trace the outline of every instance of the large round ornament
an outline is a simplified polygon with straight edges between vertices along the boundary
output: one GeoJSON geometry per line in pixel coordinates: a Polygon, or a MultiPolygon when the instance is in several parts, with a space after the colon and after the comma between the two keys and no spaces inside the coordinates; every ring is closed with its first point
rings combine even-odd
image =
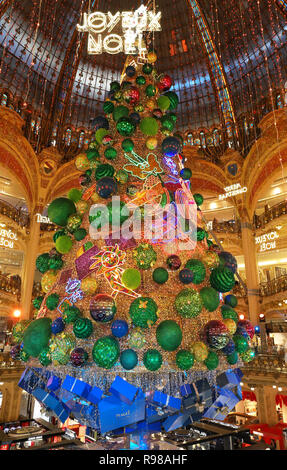
{"type": "Polygon", "coordinates": [[[107,163],[102,164],[98,165],[95,171],[95,176],[96,180],[100,180],[105,177],[109,177],[111,178],[114,176],[115,170],[113,166],[107,163]]]}
{"type": "Polygon", "coordinates": [[[93,325],[91,321],[87,318],[78,318],[73,324],[73,331],[74,335],[78,338],[87,338],[92,334],[93,330],[93,325]]]}
{"type": "Polygon", "coordinates": [[[149,328],[156,322],[158,318],[157,313],[158,308],[156,302],[152,299],[148,297],[141,297],[134,300],[130,305],[129,314],[132,320],[134,325],[143,328],[149,328]]]}
{"type": "Polygon", "coordinates": [[[124,170],[123,169],[119,169],[116,173],[115,177],[116,181],[120,183],[121,184],[125,184],[127,183],[129,178],[129,174],[124,170]]]}
{"type": "Polygon", "coordinates": [[[65,235],[58,237],[55,244],[56,248],[59,253],[64,254],[68,253],[71,249],[73,245],[73,241],[72,241],[71,237],[67,236],[68,235],[65,235]]]}
{"type": "Polygon", "coordinates": [[[235,344],[235,350],[240,354],[245,353],[249,348],[248,342],[246,338],[244,336],[240,335],[234,335],[233,338],[233,340],[235,344]]]}
{"type": "Polygon", "coordinates": [[[159,81],[157,84],[158,88],[161,92],[165,92],[169,90],[172,85],[172,80],[170,76],[166,74],[161,76],[159,81]]]}
{"type": "Polygon", "coordinates": [[[119,134],[123,136],[130,136],[135,132],[136,126],[133,120],[127,117],[121,117],[117,122],[116,127],[119,134]]]}
{"type": "Polygon", "coordinates": [[[217,253],[213,252],[208,250],[208,251],[205,252],[201,259],[202,262],[206,265],[208,269],[213,269],[219,266],[219,257],[217,253]]]}
{"type": "Polygon", "coordinates": [[[40,255],[39,255],[36,260],[36,268],[43,274],[50,269],[49,264],[50,258],[49,253],[44,253],[40,255]]]}
{"type": "Polygon", "coordinates": [[[51,326],[52,320],[49,318],[38,318],[40,319],[33,320],[27,327],[24,332],[23,338],[24,348],[25,350],[30,356],[35,357],[39,356],[39,355],[44,348],[48,346],[49,341],[51,334],[51,326]]]}
{"type": "Polygon", "coordinates": [[[200,284],[204,281],[206,273],[206,269],[204,265],[201,260],[195,259],[192,259],[188,260],[185,266],[185,268],[190,269],[193,275],[193,281],[191,281],[195,284],[200,284]]]}
{"type": "Polygon", "coordinates": [[[140,272],[136,269],[132,268],[128,268],[126,269],[125,269],[122,275],[122,282],[125,287],[131,290],[134,290],[138,288],[141,284],[141,276],[140,272]]]}
{"type": "Polygon", "coordinates": [[[168,272],[165,268],[159,267],[153,271],[153,275],[152,275],[154,282],[156,282],[158,284],[164,284],[166,281],[167,283],[168,277],[169,277],[168,272]]]}
{"type": "Polygon", "coordinates": [[[194,193],[196,194],[193,194],[193,197],[197,205],[197,206],[201,206],[203,203],[204,199],[202,195],[198,193],[194,193]]]}
{"type": "Polygon", "coordinates": [[[112,178],[108,177],[104,177],[97,181],[96,190],[97,194],[101,197],[105,199],[106,199],[117,193],[117,185],[116,181],[112,178]]]}
{"type": "Polygon", "coordinates": [[[178,293],[175,300],[175,309],[182,317],[187,318],[193,318],[197,317],[200,313],[203,307],[203,303],[200,296],[199,292],[193,289],[185,288],[178,293]]]}
{"type": "Polygon", "coordinates": [[[235,257],[230,253],[229,252],[223,251],[224,252],[220,252],[219,255],[220,261],[222,266],[229,268],[232,272],[234,275],[237,269],[237,262],[235,257]]]}
{"type": "Polygon", "coordinates": [[[131,370],[135,368],[133,367],[136,367],[138,363],[138,356],[136,352],[132,349],[127,349],[123,351],[120,356],[120,362],[122,366],[125,370],[131,370]]]}
{"type": "Polygon", "coordinates": [[[158,98],[157,103],[158,108],[163,112],[164,112],[168,109],[170,105],[170,101],[168,97],[163,95],[158,98]]]}
{"type": "Polygon", "coordinates": [[[255,331],[253,326],[249,320],[239,320],[237,324],[237,327],[239,331],[241,328],[246,330],[247,333],[251,340],[254,337],[255,331]]]}
{"type": "Polygon", "coordinates": [[[82,191],[77,188],[73,188],[71,189],[70,189],[67,195],[69,199],[70,199],[75,203],[76,203],[80,200],[82,195],[82,191]]]}
{"type": "Polygon", "coordinates": [[[184,370],[189,370],[193,365],[194,361],[194,357],[192,353],[190,351],[186,350],[179,350],[176,355],[176,364],[179,369],[184,370]]]}
{"type": "Polygon", "coordinates": [[[154,136],[157,134],[159,127],[158,121],[154,118],[150,117],[146,117],[142,119],[140,123],[140,129],[143,134],[147,136],[154,136]]]}
{"type": "Polygon", "coordinates": [[[107,129],[108,131],[109,127],[109,123],[107,119],[103,116],[98,116],[92,120],[91,124],[94,129],[94,131],[96,131],[101,128],[107,129]]]}
{"type": "Polygon", "coordinates": [[[104,151],[104,155],[106,159],[111,160],[115,160],[117,157],[117,150],[113,147],[109,147],[104,151]]]}
{"type": "Polygon", "coordinates": [[[242,361],[247,363],[253,361],[256,355],[256,354],[254,350],[252,349],[250,349],[240,355],[242,361]]]}
{"type": "Polygon", "coordinates": [[[169,110],[172,110],[176,109],[177,105],[178,105],[179,101],[178,95],[174,92],[170,91],[167,92],[163,95],[166,96],[169,98],[170,102],[169,110]]]}
{"type": "Polygon", "coordinates": [[[48,216],[51,221],[56,224],[60,226],[66,226],[69,216],[76,213],[76,208],[74,203],[71,199],[60,197],[51,202],[51,203],[48,207],[48,216]]]}
{"type": "Polygon", "coordinates": [[[52,334],[56,335],[57,334],[62,332],[65,328],[65,323],[62,318],[63,317],[57,317],[52,323],[51,328],[52,334]]]}
{"type": "Polygon", "coordinates": [[[140,97],[139,89],[137,87],[133,86],[128,86],[123,92],[123,98],[126,102],[130,104],[134,104],[138,102],[140,97]]]}
{"type": "Polygon", "coordinates": [[[138,246],[133,252],[133,256],[135,259],[139,268],[146,270],[153,266],[155,264],[157,257],[157,255],[155,251],[152,246],[152,245],[146,243],[142,243],[138,245],[138,246]]]}
{"type": "Polygon", "coordinates": [[[132,348],[138,349],[142,349],[144,346],[146,342],[146,340],[144,332],[139,328],[134,328],[130,333],[128,338],[129,346],[132,348]]]}
{"type": "Polygon", "coordinates": [[[235,296],[232,294],[228,294],[229,295],[225,296],[225,298],[224,300],[225,304],[233,308],[237,308],[236,307],[238,303],[236,296],[235,296]]]}
{"type": "Polygon", "coordinates": [[[124,139],[121,144],[122,148],[125,152],[129,153],[133,150],[134,146],[134,144],[133,140],[129,139],[124,139]]]}
{"type": "Polygon", "coordinates": [[[180,143],[180,141],[176,138],[171,136],[165,138],[162,143],[162,151],[165,156],[169,157],[173,157],[179,153],[181,148],[180,143]]]}
{"type": "Polygon", "coordinates": [[[205,359],[204,363],[210,371],[216,369],[219,363],[219,359],[217,354],[213,351],[209,351],[207,358],[205,359]]]}
{"type": "Polygon", "coordinates": [[[114,104],[110,101],[105,101],[103,105],[103,111],[107,114],[111,114],[113,112],[114,108],[114,104]]]}
{"type": "Polygon", "coordinates": [[[77,367],[81,367],[82,366],[86,363],[88,359],[88,355],[87,351],[83,348],[79,347],[72,350],[70,357],[71,362],[73,366],[77,367]]]}
{"type": "Polygon", "coordinates": [[[117,122],[120,118],[124,117],[128,117],[129,113],[129,108],[125,106],[120,105],[120,106],[115,107],[113,111],[113,120],[117,122]]]}
{"type": "Polygon", "coordinates": [[[56,271],[52,270],[48,270],[42,277],[41,281],[41,285],[42,289],[47,294],[55,283],[57,279],[57,275],[56,271]]]}
{"type": "Polygon", "coordinates": [[[173,351],[178,348],[181,343],[182,339],[182,332],[180,327],[176,321],[172,320],[163,320],[158,326],[156,330],[156,338],[159,345],[166,351],[173,351]]]}
{"type": "Polygon", "coordinates": [[[98,286],[97,283],[96,279],[92,278],[93,277],[88,276],[81,281],[81,289],[85,295],[91,295],[95,294],[96,291],[98,286]]]}
{"type": "Polygon", "coordinates": [[[214,288],[210,287],[203,287],[200,291],[200,296],[203,302],[204,307],[210,312],[211,312],[215,311],[218,307],[220,302],[219,293],[214,288]]]}
{"type": "Polygon", "coordinates": [[[146,368],[147,369],[151,371],[155,371],[159,369],[161,367],[162,363],[162,357],[159,351],[155,349],[150,349],[145,352],[143,359],[143,362],[146,368]]]}
{"type": "Polygon", "coordinates": [[[115,315],[117,310],[116,305],[114,299],[110,295],[104,294],[98,294],[91,300],[90,305],[90,314],[93,319],[98,322],[105,323],[112,321],[115,315]]]}
{"type": "Polygon", "coordinates": [[[230,339],[226,346],[220,350],[226,355],[231,355],[235,350],[235,345],[233,340],[231,339],[230,339]]]}
{"type": "Polygon", "coordinates": [[[210,320],[204,327],[203,333],[205,340],[210,347],[218,350],[224,348],[228,344],[230,337],[229,331],[228,330],[224,323],[218,320],[210,320]]]}
{"type": "Polygon", "coordinates": [[[167,265],[170,270],[174,271],[179,269],[181,265],[181,261],[178,255],[172,255],[168,257],[166,261],[167,265]]]}
{"type": "Polygon", "coordinates": [[[120,347],[118,341],[112,336],[105,336],[98,339],[95,343],[92,350],[92,356],[95,363],[100,367],[107,369],[111,369],[117,361],[119,357],[120,353],[120,347]]]}
{"type": "Polygon", "coordinates": [[[194,343],[193,343],[190,349],[196,361],[201,362],[205,361],[205,360],[208,356],[208,349],[205,343],[199,341],[194,343]]]}
{"type": "Polygon", "coordinates": [[[52,337],[49,343],[50,352],[52,361],[53,361],[54,365],[64,365],[68,363],[70,359],[70,354],[72,350],[76,347],[76,341],[73,335],[65,332],[56,335],[52,337]]]}
{"type": "Polygon", "coordinates": [[[120,338],[126,336],[129,330],[128,323],[124,320],[116,319],[118,320],[114,320],[111,326],[111,331],[114,336],[118,338],[120,338]]]}
{"type": "Polygon", "coordinates": [[[228,292],[229,291],[234,287],[235,283],[234,275],[230,269],[225,267],[220,266],[212,270],[210,277],[210,282],[211,286],[217,290],[222,293],[228,292]]]}
{"type": "Polygon", "coordinates": [[[179,280],[184,284],[189,284],[193,282],[193,273],[190,269],[186,268],[183,268],[179,273],[179,280]]]}
{"type": "Polygon", "coordinates": [[[52,311],[55,310],[58,305],[59,301],[59,295],[55,293],[51,293],[46,299],[46,305],[48,309],[52,311]]]}

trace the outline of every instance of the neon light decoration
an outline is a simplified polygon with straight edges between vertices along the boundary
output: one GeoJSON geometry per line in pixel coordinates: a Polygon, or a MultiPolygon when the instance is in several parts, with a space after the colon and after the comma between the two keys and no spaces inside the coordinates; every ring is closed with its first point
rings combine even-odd
{"type": "Polygon", "coordinates": [[[156,176],[163,173],[163,170],[160,165],[155,154],[151,153],[147,155],[146,159],[140,156],[132,150],[130,155],[125,152],[124,157],[131,163],[124,165],[124,168],[127,172],[132,174],[135,177],[144,180],[149,176],[153,175],[156,176]]]}

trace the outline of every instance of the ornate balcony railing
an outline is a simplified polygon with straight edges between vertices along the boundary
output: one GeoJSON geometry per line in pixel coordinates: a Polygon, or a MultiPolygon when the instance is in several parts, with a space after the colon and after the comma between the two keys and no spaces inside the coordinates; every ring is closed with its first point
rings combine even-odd
{"type": "Polygon", "coordinates": [[[282,292],[287,291],[287,275],[284,275],[267,282],[261,283],[259,288],[260,290],[260,296],[265,297],[265,296],[269,296],[282,292]]]}
{"type": "Polygon", "coordinates": [[[17,300],[19,300],[21,296],[21,282],[10,277],[7,277],[3,275],[0,275],[0,290],[14,295],[16,296],[17,300]]]}
{"type": "Polygon", "coordinates": [[[280,352],[274,353],[270,352],[266,353],[261,353],[257,354],[254,360],[249,363],[245,363],[242,367],[244,374],[253,372],[257,374],[260,373],[261,375],[276,374],[287,374],[287,364],[285,361],[285,351],[283,350],[280,352]]]}
{"type": "Polygon", "coordinates": [[[11,205],[3,201],[0,201],[0,214],[1,214],[11,219],[17,223],[20,227],[29,227],[30,221],[29,214],[21,209],[17,209],[11,205]]]}
{"type": "Polygon", "coordinates": [[[22,368],[24,369],[25,367],[21,361],[19,361],[12,359],[9,352],[6,353],[2,352],[4,353],[0,353],[0,369],[7,369],[22,368]]]}

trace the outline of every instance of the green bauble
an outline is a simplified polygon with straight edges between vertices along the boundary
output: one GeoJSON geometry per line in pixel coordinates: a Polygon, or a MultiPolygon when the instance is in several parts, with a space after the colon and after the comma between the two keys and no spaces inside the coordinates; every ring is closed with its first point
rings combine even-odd
{"type": "Polygon", "coordinates": [[[58,305],[59,301],[59,295],[55,293],[51,293],[46,299],[46,305],[48,309],[52,311],[55,310],[58,305]]]}
{"type": "Polygon", "coordinates": [[[174,110],[178,106],[179,100],[178,96],[175,92],[169,91],[167,92],[163,95],[168,97],[170,101],[170,105],[168,109],[170,110],[174,110]]]}
{"type": "Polygon", "coordinates": [[[45,367],[52,363],[51,354],[51,352],[49,347],[45,347],[47,348],[44,348],[38,357],[40,363],[45,367]]]}
{"type": "Polygon", "coordinates": [[[115,170],[113,166],[107,163],[103,163],[105,164],[101,164],[96,168],[95,172],[95,176],[96,180],[99,180],[105,177],[110,177],[112,178],[115,172],[115,170]]]}
{"type": "Polygon", "coordinates": [[[204,265],[201,260],[195,259],[189,259],[184,267],[191,270],[193,274],[193,278],[192,282],[195,284],[199,284],[203,282],[205,278],[206,273],[206,269],[204,265]]]}
{"type": "Polygon", "coordinates": [[[49,263],[50,257],[48,253],[44,253],[40,255],[39,255],[36,260],[36,268],[43,274],[47,271],[49,270],[49,263]]]}
{"type": "Polygon", "coordinates": [[[189,180],[192,176],[192,172],[189,168],[185,167],[187,168],[183,168],[180,172],[180,175],[183,180],[189,180]]]}
{"type": "Polygon", "coordinates": [[[150,75],[153,69],[153,66],[151,64],[147,63],[145,63],[142,68],[143,73],[146,75],[150,75]]]}
{"type": "Polygon", "coordinates": [[[162,363],[162,356],[158,350],[154,349],[150,349],[145,352],[143,359],[143,362],[146,368],[147,369],[151,371],[155,371],[159,369],[161,367],[162,363]]]}
{"type": "Polygon", "coordinates": [[[166,351],[173,351],[177,349],[180,345],[182,340],[182,332],[180,327],[176,321],[170,320],[165,320],[160,323],[157,328],[156,332],[156,336],[158,344],[166,351]]]}
{"type": "Polygon", "coordinates": [[[213,251],[210,251],[208,250],[202,255],[201,260],[209,269],[213,269],[219,266],[219,258],[218,254],[213,251]]]}
{"type": "Polygon", "coordinates": [[[235,351],[229,355],[227,355],[226,359],[229,364],[232,365],[236,364],[238,361],[238,353],[235,351]]]}
{"type": "Polygon", "coordinates": [[[41,306],[42,302],[44,298],[43,296],[37,296],[34,300],[33,298],[33,303],[32,301],[34,308],[35,306],[35,309],[39,310],[41,306]]]}
{"type": "Polygon", "coordinates": [[[70,216],[69,217],[67,221],[67,230],[72,233],[79,228],[82,222],[82,217],[78,214],[74,214],[70,216]]]}
{"type": "Polygon", "coordinates": [[[213,351],[209,351],[207,358],[205,359],[204,363],[210,371],[216,369],[219,363],[219,359],[217,354],[213,351]]]}
{"type": "Polygon", "coordinates": [[[138,288],[141,284],[141,273],[136,269],[132,268],[128,268],[123,272],[121,281],[125,287],[131,290],[134,290],[138,288]]]}
{"type": "Polygon", "coordinates": [[[129,345],[131,348],[142,349],[146,343],[145,334],[140,328],[133,328],[129,335],[129,345]]]}
{"type": "Polygon", "coordinates": [[[155,87],[151,84],[146,87],[145,92],[146,96],[151,97],[155,95],[156,93],[156,87],[155,87]]]}
{"type": "Polygon", "coordinates": [[[175,302],[175,309],[182,317],[187,318],[193,318],[197,317],[200,313],[203,307],[203,303],[199,293],[195,289],[186,288],[181,290],[176,297],[175,302]]]}
{"type": "Polygon", "coordinates": [[[152,326],[156,322],[158,318],[157,313],[158,308],[156,302],[152,299],[148,297],[141,297],[134,300],[130,305],[129,314],[132,320],[134,325],[143,328],[148,328],[152,326]]]}
{"type": "Polygon", "coordinates": [[[87,235],[87,233],[86,229],[82,228],[80,228],[76,230],[73,234],[76,241],[80,241],[84,239],[87,235]]]}
{"type": "Polygon", "coordinates": [[[73,324],[73,331],[74,335],[78,338],[87,338],[92,334],[93,330],[93,326],[91,321],[87,318],[78,318],[73,324]]]}
{"type": "Polygon", "coordinates": [[[138,76],[136,79],[136,83],[141,86],[145,84],[146,82],[146,81],[145,77],[141,75],[142,76],[138,76]]]}
{"type": "Polygon", "coordinates": [[[127,370],[130,370],[134,368],[138,363],[138,356],[136,352],[132,349],[127,349],[123,351],[120,356],[120,362],[123,368],[127,370]]]}
{"type": "Polygon", "coordinates": [[[161,284],[165,284],[163,283],[167,282],[168,278],[169,277],[168,272],[165,268],[159,267],[160,268],[156,268],[153,272],[153,279],[156,283],[161,284]]]}
{"type": "Polygon", "coordinates": [[[88,160],[91,162],[91,161],[95,161],[99,159],[100,157],[99,151],[98,150],[99,144],[95,142],[94,145],[98,147],[91,147],[91,143],[90,146],[86,153],[87,155],[88,160]]]}
{"type": "Polygon", "coordinates": [[[169,131],[173,131],[174,127],[174,124],[172,120],[167,116],[163,116],[161,119],[161,124],[163,128],[169,131]]]}
{"type": "Polygon", "coordinates": [[[58,364],[64,365],[68,363],[70,359],[70,354],[72,350],[76,347],[76,341],[73,335],[65,332],[61,333],[53,336],[50,341],[49,345],[51,356],[52,361],[54,365],[60,365],[58,364]]]}
{"type": "Polygon", "coordinates": [[[43,317],[45,318],[40,318],[35,320],[31,322],[25,330],[23,337],[24,349],[30,356],[34,357],[38,357],[42,350],[48,346],[49,341],[51,334],[51,327],[52,319],[43,317]]]}
{"type": "Polygon", "coordinates": [[[219,293],[214,288],[210,287],[205,287],[200,290],[200,296],[202,300],[204,306],[209,312],[213,312],[214,311],[218,308],[220,301],[219,293]]]}
{"type": "Polygon", "coordinates": [[[114,108],[114,104],[110,101],[105,101],[107,102],[104,102],[103,106],[103,110],[105,114],[111,114],[113,112],[114,108]]]}
{"type": "Polygon", "coordinates": [[[196,238],[197,236],[197,241],[203,241],[206,236],[207,235],[205,230],[199,227],[197,227],[196,238]]]}
{"type": "Polygon", "coordinates": [[[221,314],[223,319],[229,319],[227,318],[234,320],[237,324],[238,320],[238,316],[237,312],[230,307],[226,305],[222,305],[221,308],[221,314]]]}
{"type": "Polygon", "coordinates": [[[184,370],[189,370],[193,365],[194,361],[194,357],[192,353],[190,351],[186,350],[181,350],[177,352],[176,357],[176,364],[179,369],[184,370]]]}
{"type": "Polygon", "coordinates": [[[133,150],[134,146],[134,142],[130,139],[124,139],[121,144],[122,148],[125,152],[129,153],[133,150]]]}
{"type": "Polygon", "coordinates": [[[158,121],[154,118],[150,117],[146,117],[142,119],[140,123],[140,129],[143,134],[149,136],[154,136],[157,134],[159,127],[158,121]]]}
{"type": "Polygon", "coordinates": [[[255,359],[256,354],[254,350],[252,349],[248,349],[248,350],[240,355],[242,361],[247,363],[250,362],[255,359]]]}
{"type": "Polygon", "coordinates": [[[56,248],[59,253],[64,254],[68,253],[71,249],[73,244],[71,237],[67,236],[68,235],[64,235],[62,236],[61,236],[57,239],[55,244],[56,248]]]}
{"type": "Polygon", "coordinates": [[[118,170],[115,176],[116,181],[120,183],[121,184],[125,184],[127,183],[129,178],[129,174],[124,170],[120,169],[121,170],[118,170]]]}
{"type": "Polygon", "coordinates": [[[115,160],[117,157],[117,150],[113,147],[109,147],[105,150],[104,154],[105,158],[107,158],[109,160],[115,160]]]}
{"type": "Polygon", "coordinates": [[[203,203],[204,199],[202,195],[198,193],[194,193],[196,194],[193,194],[193,197],[197,205],[197,206],[201,206],[203,203]]]}
{"type": "Polygon", "coordinates": [[[125,106],[120,105],[115,107],[113,113],[113,120],[117,122],[120,118],[124,117],[128,117],[129,113],[129,108],[125,106]]]}
{"type": "Polygon", "coordinates": [[[68,219],[69,216],[75,213],[76,213],[76,208],[74,202],[70,199],[62,197],[56,199],[49,205],[48,210],[48,216],[51,221],[56,224],[60,226],[66,226],[68,219]]]}
{"type": "Polygon", "coordinates": [[[76,188],[71,188],[73,189],[70,189],[67,195],[69,199],[73,201],[74,203],[78,202],[81,198],[82,195],[82,191],[76,188]]]}
{"type": "Polygon", "coordinates": [[[81,312],[79,308],[75,306],[66,306],[68,307],[64,308],[64,311],[62,315],[63,320],[66,324],[73,323],[81,316],[81,312]]]}
{"type": "Polygon", "coordinates": [[[21,320],[15,324],[12,330],[12,336],[13,340],[17,343],[21,343],[22,342],[25,330],[30,323],[30,320],[21,320]]]}
{"type": "Polygon", "coordinates": [[[52,256],[49,261],[49,269],[53,270],[57,270],[61,269],[64,263],[60,255],[54,255],[56,256],[52,256]]]}
{"type": "Polygon", "coordinates": [[[220,266],[212,270],[210,277],[210,282],[211,286],[217,290],[222,293],[230,291],[233,287],[234,287],[235,283],[234,275],[230,269],[226,267],[225,267],[220,266]]]}
{"type": "Polygon", "coordinates": [[[98,339],[95,343],[92,350],[92,356],[95,363],[100,367],[107,369],[111,369],[117,361],[120,354],[120,347],[118,341],[114,337],[110,336],[105,336],[98,339]]]}
{"type": "Polygon", "coordinates": [[[65,235],[66,233],[66,231],[62,229],[63,230],[59,230],[54,233],[53,238],[54,243],[56,243],[56,240],[61,236],[65,235]]]}
{"type": "Polygon", "coordinates": [[[236,297],[237,296],[232,295],[234,294],[230,294],[226,296],[224,300],[225,304],[233,308],[237,308],[236,307],[238,303],[238,301],[236,297]]]}
{"type": "Polygon", "coordinates": [[[19,355],[21,361],[26,362],[29,360],[30,356],[24,349],[21,349],[19,355]]]}
{"type": "Polygon", "coordinates": [[[109,222],[111,225],[118,226],[120,225],[128,219],[130,214],[128,209],[126,205],[122,200],[119,205],[118,203],[114,204],[111,200],[106,206],[108,210],[109,214],[109,222]]]}
{"type": "Polygon", "coordinates": [[[157,101],[157,105],[162,112],[166,111],[169,107],[171,103],[170,102],[169,98],[166,96],[163,95],[159,97],[157,101]]]}
{"type": "Polygon", "coordinates": [[[130,136],[135,132],[136,126],[133,120],[127,117],[121,117],[117,122],[116,128],[120,135],[129,137],[130,136]]]}
{"type": "Polygon", "coordinates": [[[157,258],[157,255],[155,251],[152,246],[153,245],[141,243],[138,246],[133,252],[133,256],[135,259],[137,263],[138,267],[144,270],[150,269],[155,263],[157,258]]]}
{"type": "Polygon", "coordinates": [[[240,354],[245,353],[249,348],[248,342],[244,336],[238,335],[234,335],[232,338],[235,344],[235,350],[240,354]]]}
{"type": "Polygon", "coordinates": [[[114,81],[110,83],[110,89],[111,91],[115,91],[115,92],[120,90],[121,87],[119,82],[115,81],[114,81]]]}
{"type": "Polygon", "coordinates": [[[102,141],[104,137],[108,134],[108,130],[104,128],[101,128],[96,131],[95,136],[96,141],[98,144],[102,144],[102,141]]]}

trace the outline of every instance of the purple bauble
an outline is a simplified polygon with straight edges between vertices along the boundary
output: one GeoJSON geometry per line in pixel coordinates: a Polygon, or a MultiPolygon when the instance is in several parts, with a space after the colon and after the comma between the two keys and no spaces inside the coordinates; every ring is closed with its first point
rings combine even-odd
{"type": "Polygon", "coordinates": [[[235,350],[235,345],[232,339],[230,339],[227,345],[221,350],[225,355],[229,355],[233,353],[235,350]]]}
{"type": "Polygon", "coordinates": [[[58,317],[52,322],[51,329],[52,333],[55,334],[61,333],[65,328],[65,324],[62,318],[63,317],[58,317]]]}
{"type": "Polygon", "coordinates": [[[178,255],[172,255],[167,258],[166,263],[169,269],[172,270],[177,270],[179,269],[181,265],[181,261],[178,255]]]}
{"type": "Polygon", "coordinates": [[[88,355],[88,354],[86,350],[82,348],[78,347],[80,348],[75,348],[71,353],[70,358],[72,365],[76,367],[82,366],[86,361],[87,363],[88,355]]]}
{"type": "Polygon", "coordinates": [[[20,358],[20,351],[21,349],[20,344],[16,344],[18,345],[13,346],[10,351],[10,356],[11,356],[13,360],[19,360],[20,358]]]}

